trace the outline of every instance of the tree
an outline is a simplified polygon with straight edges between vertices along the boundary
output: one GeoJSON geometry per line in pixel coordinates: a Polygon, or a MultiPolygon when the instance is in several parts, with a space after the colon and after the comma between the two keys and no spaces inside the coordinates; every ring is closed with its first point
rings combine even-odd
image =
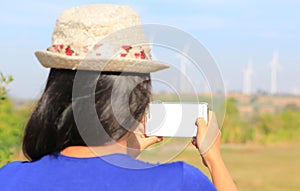
{"type": "Polygon", "coordinates": [[[13,81],[13,77],[11,76],[7,76],[9,77],[4,76],[2,72],[0,72],[0,100],[4,100],[6,97],[7,91],[6,87],[7,89],[8,84],[12,82],[13,81]]]}
{"type": "Polygon", "coordinates": [[[229,98],[228,100],[227,98],[226,109],[226,114],[223,125],[222,132],[222,141],[225,143],[245,143],[253,140],[253,129],[248,121],[243,120],[240,116],[239,111],[237,105],[237,100],[233,98],[229,98]]]}
{"type": "Polygon", "coordinates": [[[13,80],[12,76],[7,76],[9,77],[4,76],[0,71],[0,122],[1,120],[0,127],[0,166],[4,164],[9,161],[9,160],[13,154],[13,151],[16,147],[16,143],[20,140],[21,134],[20,136],[21,131],[19,127],[16,123],[19,123],[21,120],[24,124],[24,121],[21,116],[19,112],[14,112],[13,109],[12,105],[7,98],[7,87],[13,80]]]}

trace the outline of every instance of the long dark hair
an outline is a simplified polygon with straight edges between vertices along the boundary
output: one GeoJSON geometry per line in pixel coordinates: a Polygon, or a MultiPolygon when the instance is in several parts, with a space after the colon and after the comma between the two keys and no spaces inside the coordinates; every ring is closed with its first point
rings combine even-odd
{"type": "Polygon", "coordinates": [[[23,154],[31,161],[37,160],[46,155],[59,153],[60,151],[69,146],[94,146],[107,144],[114,140],[118,140],[124,136],[127,132],[134,129],[141,120],[150,101],[151,89],[150,74],[106,72],[80,71],[80,80],[77,84],[80,90],[79,93],[74,92],[74,82],[77,71],[58,69],[51,69],[44,92],[41,97],[26,126],[23,141],[23,154]],[[96,110],[96,116],[92,114],[96,110]],[[117,109],[111,106],[116,105],[117,109]],[[92,99],[95,103],[90,103],[92,99]],[[78,123],[80,127],[78,131],[78,123]],[[89,98],[94,97],[94,99],[89,98]]]}

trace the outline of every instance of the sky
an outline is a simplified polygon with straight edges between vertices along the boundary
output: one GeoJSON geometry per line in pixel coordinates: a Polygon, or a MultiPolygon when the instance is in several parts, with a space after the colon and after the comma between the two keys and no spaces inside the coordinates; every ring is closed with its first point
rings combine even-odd
{"type": "Polygon", "coordinates": [[[288,93],[300,96],[300,82],[297,77],[300,72],[300,14],[299,9],[300,1],[287,0],[283,1],[273,0],[258,1],[254,0],[191,0],[187,1],[177,0],[153,0],[149,1],[127,0],[118,1],[82,0],[63,1],[53,0],[49,1],[19,0],[0,0],[0,54],[2,59],[0,63],[0,71],[6,75],[12,75],[15,79],[9,87],[9,93],[12,97],[26,99],[34,99],[40,95],[44,87],[49,70],[42,67],[34,56],[34,50],[45,49],[51,45],[51,37],[56,19],[63,10],[72,7],[89,4],[117,4],[128,5],[134,8],[141,17],[142,23],[147,24],[151,23],[171,26],[180,29],[193,36],[206,47],[220,68],[227,92],[239,92],[243,90],[243,74],[250,62],[253,69],[251,92],[261,91],[270,93],[271,85],[271,63],[274,52],[278,51],[279,65],[277,81],[278,93],[288,93]]]}

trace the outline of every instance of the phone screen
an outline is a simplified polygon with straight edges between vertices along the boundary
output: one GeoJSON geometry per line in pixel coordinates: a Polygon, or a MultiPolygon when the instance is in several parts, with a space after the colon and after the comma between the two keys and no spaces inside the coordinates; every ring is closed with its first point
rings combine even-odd
{"type": "Polygon", "coordinates": [[[198,117],[203,117],[207,124],[208,118],[208,103],[178,103],[166,102],[164,103],[151,103],[148,110],[147,114],[146,125],[146,136],[153,136],[176,137],[191,137],[196,136],[197,129],[195,125],[195,122],[198,117]]]}

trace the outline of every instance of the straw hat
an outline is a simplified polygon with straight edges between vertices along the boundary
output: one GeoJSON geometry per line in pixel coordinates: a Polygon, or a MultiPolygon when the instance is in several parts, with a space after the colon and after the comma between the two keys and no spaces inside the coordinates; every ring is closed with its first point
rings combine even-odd
{"type": "Polygon", "coordinates": [[[169,67],[168,65],[156,61],[152,61],[150,52],[151,50],[148,44],[137,13],[131,8],[126,6],[112,5],[88,5],[65,10],[57,19],[52,38],[52,45],[46,50],[39,50],[34,53],[39,61],[44,67],[51,68],[58,68],[76,70],[116,71],[119,72],[131,72],[146,73],[158,71],[169,67]]]}

